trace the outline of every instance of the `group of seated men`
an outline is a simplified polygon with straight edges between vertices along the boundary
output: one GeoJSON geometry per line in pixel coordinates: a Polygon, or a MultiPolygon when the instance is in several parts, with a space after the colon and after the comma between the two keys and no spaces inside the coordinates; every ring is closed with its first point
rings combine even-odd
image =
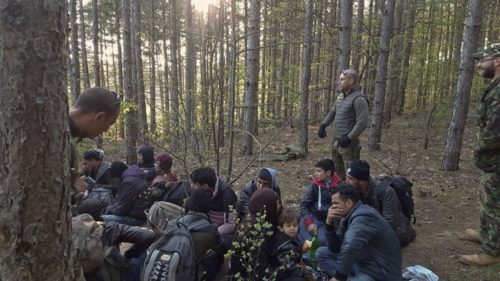
{"type": "Polygon", "coordinates": [[[272,234],[261,246],[256,257],[263,272],[276,272],[276,280],[311,280],[311,272],[321,274],[328,280],[401,280],[401,246],[405,246],[415,238],[415,233],[407,217],[402,214],[401,204],[393,188],[379,184],[370,174],[370,164],[361,160],[353,162],[348,169],[345,182],[336,175],[333,161],[329,159],[319,160],[314,167],[313,178],[300,203],[300,211],[284,205],[277,181],[277,171],[271,168],[260,169],[254,179],[249,181],[240,191],[238,197],[230,185],[221,180],[212,168],[202,167],[192,171],[188,180],[179,180],[172,170],[172,157],[166,153],[155,156],[153,147],[144,146],[138,150],[138,164],[129,166],[119,161],[105,163],[103,152],[97,149],[83,153],[82,176],[75,186],[75,192],[72,197],[74,205],[73,212],[75,216],[87,213],[95,220],[103,222],[103,247],[117,246],[122,242],[133,243],[133,247],[124,252],[121,262],[128,265],[126,269],[107,266],[108,270],[103,270],[103,266],[83,270],[85,280],[121,280],[112,278],[113,274],[126,280],[138,280],[145,257],[145,250],[162,235],[147,228],[147,212],[155,202],[164,201],[183,207],[185,215],[181,219],[187,224],[200,218],[206,218],[211,224],[191,230],[197,262],[201,269],[197,280],[219,280],[226,275],[229,267],[232,272],[228,276],[244,276],[246,269],[239,259],[224,259],[234,240],[243,239],[235,233],[239,222],[255,216],[257,211],[268,210],[267,217],[272,226],[272,234]],[[314,237],[319,240],[319,247],[313,257],[304,245],[314,237]],[[294,258],[289,258],[292,251],[294,258]]]}

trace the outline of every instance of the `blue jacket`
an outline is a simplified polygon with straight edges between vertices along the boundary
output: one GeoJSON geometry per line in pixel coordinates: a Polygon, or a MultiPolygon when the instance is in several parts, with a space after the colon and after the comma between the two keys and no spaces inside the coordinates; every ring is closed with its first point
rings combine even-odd
{"type": "Polygon", "coordinates": [[[366,274],[377,280],[384,281],[401,281],[401,265],[402,261],[400,245],[397,236],[391,227],[387,222],[376,210],[369,206],[358,202],[347,216],[342,218],[338,231],[335,230],[333,225],[327,225],[326,230],[327,243],[331,251],[338,253],[337,260],[338,269],[335,278],[342,281],[346,280],[355,262],[359,265],[361,271],[366,274]]]}
{"type": "MultiPolygon", "coordinates": [[[[249,213],[248,208],[248,204],[252,195],[257,189],[256,185],[258,178],[255,179],[247,183],[244,188],[240,191],[239,195],[239,199],[237,203],[237,207],[238,217],[241,220],[249,213]]],[[[277,173],[275,169],[269,168],[263,168],[268,170],[271,175],[272,179],[272,188],[281,199],[281,194],[280,189],[276,181],[277,173]]]]}

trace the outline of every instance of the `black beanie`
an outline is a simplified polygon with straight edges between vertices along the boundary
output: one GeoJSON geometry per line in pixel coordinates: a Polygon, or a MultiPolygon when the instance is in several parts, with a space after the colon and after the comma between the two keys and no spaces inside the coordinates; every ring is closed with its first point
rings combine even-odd
{"type": "Polygon", "coordinates": [[[272,176],[268,169],[264,168],[260,170],[257,176],[258,180],[259,178],[261,179],[270,182],[271,184],[273,183],[272,176]]]}
{"type": "Polygon", "coordinates": [[[358,160],[351,163],[346,172],[346,174],[356,179],[361,180],[368,180],[370,177],[370,168],[369,163],[363,160],[358,160]]]}
{"type": "Polygon", "coordinates": [[[113,161],[110,168],[110,176],[113,178],[121,177],[124,171],[128,169],[128,166],[124,163],[120,161],[113,161]]]}

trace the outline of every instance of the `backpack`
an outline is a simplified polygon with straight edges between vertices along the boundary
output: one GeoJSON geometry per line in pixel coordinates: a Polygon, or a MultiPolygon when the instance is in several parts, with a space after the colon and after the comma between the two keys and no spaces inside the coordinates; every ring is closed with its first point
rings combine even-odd
{"type": "Polygon", "coordinates": [[[147,212],[147,219],[148,223],[158,230],[160,233],[165,234],[167,230],[167,228],[169,221],[174,220],[180,217],[184,212],[184,208],[169,202],[159,201],[154,203],[151,207],[147,212]]]}
{"type": "Polygon", "coordinates": [[[100,202],[103,206],[103,208],[105,208],[110,205],[112,204],[113,196],[113,191],[109,188],[103,187],[100,185],[95,185],[91,187],[88,190],[87,198],[91,198],[96,200],[100,202]]]}
{"type": "Polygon", "coordinates": [[[395,191],[402,207],[403,214],[407,217],[410,222],[413,216],[413,224],[417,223],[414,211],[414,205],[413,194],[412,189],[413,183],[404,177],[398,176],[390,177],[392,176],[386,176],[378,179],[381,181],[379,184],[392,187],[395,191]]]}
{"type": "Polygon", "coordinates": [[[163,183],[154,183],[156,184],[151,184],[145,189],[138,194],[137,199],[143,201],[146,205],[146,209],[148,209],[156,202],[162,200],[163,197],[167,191],[167,189],[163,183]]]}
{"type": "Polygon", "coordinates": [[[74,255],[79,262],[85,274],[93,271],[104,264],[106,254],[104,250],[102,242],[103,226],[95,221],[89,214],[82,214],[72,218],[72,238],[74,255]]]}
{"type": "Polygon", "coordinates": [[[196,262],[194,245],[190,230],[194,229],[208,222],[206,219],[199,219],[188,225],[183,224],[180,219],[169,221],[166,233],[148,250],[142,271],[141,281],[173,281],[177,280],[188,281],[192,281],[197,280],[197,275],[198,267],[196,262]]]}

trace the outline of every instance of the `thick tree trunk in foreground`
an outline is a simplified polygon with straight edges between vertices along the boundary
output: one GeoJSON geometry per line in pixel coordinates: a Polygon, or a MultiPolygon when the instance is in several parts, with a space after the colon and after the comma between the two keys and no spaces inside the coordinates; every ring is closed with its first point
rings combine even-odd
{"type": "Polygon", "coordinates": [[[470,0],[469,5],[469,12],[463,37],[463,46],[460,63],[460,67],[458,80],[453,107],[453,113],[450,125],[448,130],[447,145],[444,153],[442,169],[446,171],[454,171],[459,169],[459,163],[465,123],[468,112],[470,93],[472,85],[474,68],[474,60],[471,55],[476,50],[481,26],[483,1],[470,0]]]}
{"type": "Polygon", "coordinates": [[[69,204],[69,141],[67,92],[65,51],[67,22],[67,6],[65,0],[52,1],[47,5],[34,1],[1,1],[0,40],[0,89],[0,168],[0,280],[55,281],[72,280],[70,240],[71,234],[69,204]]]}

